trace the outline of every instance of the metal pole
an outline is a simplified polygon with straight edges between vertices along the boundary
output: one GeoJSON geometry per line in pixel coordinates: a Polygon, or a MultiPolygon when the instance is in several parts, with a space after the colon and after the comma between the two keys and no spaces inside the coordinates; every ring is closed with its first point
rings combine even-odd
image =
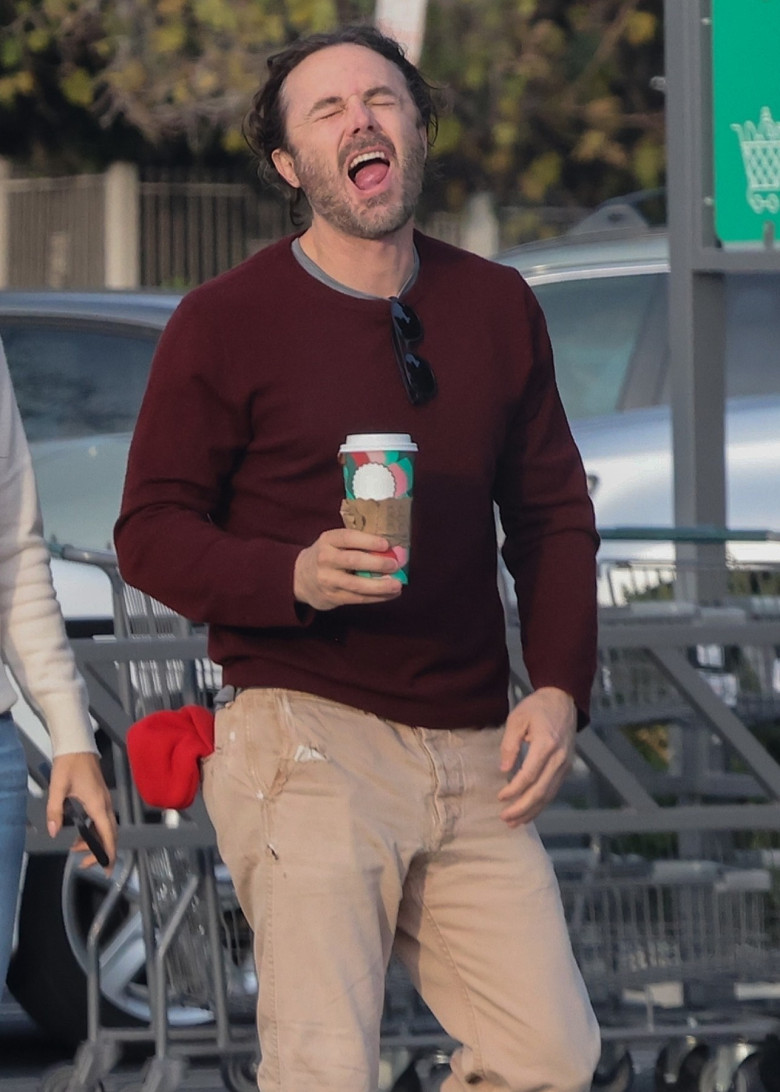
{"type": "MultiPolygon", "coordinates": [[[[725,294],[723,273],[698,270],[695,261],[703,245],[713,245],[711,205],[712,186],[711,89],[709,54],[709,0],[665,0],[665,16],[668,220],[670,247],[669,318],[672,431],[674,458],[675,521],[678,525],[726,527],[725,404],[725,294]]],[[[687,587],[680,590],[685,598],[706,602],[719,601],[724,590],[725,544],[679,543],[676,549],[681,572],[691,573],[687,587]]]]}

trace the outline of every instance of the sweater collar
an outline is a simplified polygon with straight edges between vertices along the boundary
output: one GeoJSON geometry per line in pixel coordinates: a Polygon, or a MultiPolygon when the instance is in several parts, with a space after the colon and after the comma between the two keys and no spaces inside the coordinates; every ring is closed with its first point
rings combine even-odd
{"type": "MultiPolygon", "coordinates": [[[[329,287],[353,298],[367,300],[375,300],[385,298],[362,292],[342,284],[331,277],[304,252],[300,243],[300,239],[297,235],[292,241],[291,247],[293,255],[302,268],[317,280],[329,287]]],[[[419,274],[420,264],[419,254],[416,246],[414,246],[413,261],[413,268],[409,277],[398,293],[399,297],[404,295],[415,283],[419,274]]]]}

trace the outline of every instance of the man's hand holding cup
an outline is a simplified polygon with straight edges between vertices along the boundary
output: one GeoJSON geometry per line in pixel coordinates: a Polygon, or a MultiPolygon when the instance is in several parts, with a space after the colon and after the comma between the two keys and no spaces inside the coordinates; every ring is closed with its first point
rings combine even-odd
{"type": "Polygon", "coordinates": [[[295,599],[318,610],[328,610],[343,605],[388,601],[397,597],[408,580],[414,459],[418,447],[407,433],[350,434],[338,451],[343,470],[345,495],[340,512],[345,528],[326,531],[297,557],[294,575],[295,599]]]}

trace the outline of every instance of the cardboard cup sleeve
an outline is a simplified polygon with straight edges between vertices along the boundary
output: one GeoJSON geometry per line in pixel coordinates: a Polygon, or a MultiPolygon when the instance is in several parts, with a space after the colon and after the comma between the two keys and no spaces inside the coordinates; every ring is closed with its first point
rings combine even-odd
{"type": "Polygon", "coordinates": [[[399,546],[410,547],[411,515],[411,496],[379,500],[363,499],[344,499],[339,508],[344,527],[379,535],[387,539],[390,547],[399,546]]]}

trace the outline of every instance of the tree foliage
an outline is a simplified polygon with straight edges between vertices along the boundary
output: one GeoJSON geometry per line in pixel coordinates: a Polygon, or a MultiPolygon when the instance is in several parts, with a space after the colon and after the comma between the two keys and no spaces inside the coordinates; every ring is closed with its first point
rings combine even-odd
{"type": "MultiPolygon", "coordinates": [[[[66,161],[84,155],[84,140],[69,158],[62,133],[85,131],[106,156],[130,144],[137,152],[171,145],[180,153],[204,154],[219,147],[228,154],[243,147],[239,121],[263,77],[267,56],[299,33],[331,27],[345,17],[337,0],[0,0],[0,120],[8,150],[32,158],[66,161]]],[[[345,15],[353,19],[360,13],[354,8],[345,15]]]]}
{"type": "Polygon", "coordinates": [[[489,188],[501,203],[551,204],[590,207],[613,195],[660,185],[664,168],[663,97],[650,83],[663,73],[662,0],[490,0],[435,0],[429,14],[423,65],[451,89],[449,110],[442,123],[437,153],[449,185],[449,204],[457,204],[463,193],[489,188]]]}
{"type": "MultiPolygon", "coordinates": [[[[423,69],[446,99],[434,159],[440,167],[433,188],[435,201],[456,209],[475,190],[490,190],[501,203],[590,206],[616,193],[658,185],[663,173],[663,99],[649,81],[662,73],[662,0],[429,0],[423,69]]],[[[0,0],[0,125],[4,152],[38,165],[80,168],[123,155],[138,159],[231,157],[243,150],[239,121],[263,76],[267,56],[297,35],[370,15],[372,0],[0,0]]]]}

